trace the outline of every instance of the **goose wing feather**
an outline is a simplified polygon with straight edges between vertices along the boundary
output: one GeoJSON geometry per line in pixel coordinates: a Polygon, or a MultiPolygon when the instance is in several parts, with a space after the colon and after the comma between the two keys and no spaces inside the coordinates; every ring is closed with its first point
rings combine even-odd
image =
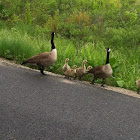
{"type": "Polygon", "coordinates": [[[49,58],[51,54],[50,52],[43,52],[45,53],[41,53],[31,57],[29,59],[25,60],[25,63],[39,63],[41,61],[45,59],[49,59],[49,58]]]}

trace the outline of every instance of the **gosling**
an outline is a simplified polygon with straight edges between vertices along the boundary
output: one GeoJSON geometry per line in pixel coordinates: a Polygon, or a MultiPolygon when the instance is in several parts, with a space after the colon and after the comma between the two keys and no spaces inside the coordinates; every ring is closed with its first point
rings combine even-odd
{"type": "Polygon", "coordinates": [[[74,64],[73,69],[68,69],[68,70],[64,72],[65,77],[69,79],[72,79],[70,78],[75,76],[73,75],[75,75],[77,66],[75,65],[74,64]]]}
{"type": "Polygon", "coordinates": [[[86,70],[86,75],[88,72],[89,71],[93,68],[92,66],[88,66],[86,70]]]}
{"type": "Polygon", "coordinates": [[[78,76],[80,81],[81,79],[84,75],[85,75],[87,71],[86,70],[86,66],[85,65],[87,62],[87,60],[83,60],[82,64],[82,68],[78,68],[76,69],[75,78],[74,78],[75,80],[78,76]]]}
{"type": "Polygon", "coordinates": [[[70,69],[70,68],[69,64],[68,66],[69,58],[66,58],[65,61],[65,63],[63,67],[62,68],[63,73],[64,72],[70,69]]]}

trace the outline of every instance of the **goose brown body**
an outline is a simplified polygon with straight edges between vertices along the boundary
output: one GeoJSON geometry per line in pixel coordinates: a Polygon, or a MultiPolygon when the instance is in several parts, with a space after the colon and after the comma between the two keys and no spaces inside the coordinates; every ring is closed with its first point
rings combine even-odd
{"type": "Polygon", "coordinates": [[[25,64],[26,63],[35,64],[42,67],[47,67],[53,64],[57,59],[57,51],[58,50],[54,49],[50,52],[46,52],[38,54],[30,58],[23,62],[25,64]]]}
{"type": "Polygon", "coordinates": [[[110,75],[111,77],[112,72],[113,72],[111,67],[110,64],[105,64],[107,65],[99,66],[98,66],[88,71],[88,72],[93,74],[95,79],[100,78],[101,79],[105,79],[109,77],[110,75]]]}

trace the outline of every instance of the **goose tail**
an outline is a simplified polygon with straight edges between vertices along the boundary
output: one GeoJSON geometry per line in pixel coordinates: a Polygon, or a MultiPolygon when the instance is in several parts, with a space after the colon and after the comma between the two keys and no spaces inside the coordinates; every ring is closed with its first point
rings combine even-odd
{"type": "Polygon", "coordinates": [[[23,65],[27,63],[28,62],[24,61],[20,64],[23,65]]]}

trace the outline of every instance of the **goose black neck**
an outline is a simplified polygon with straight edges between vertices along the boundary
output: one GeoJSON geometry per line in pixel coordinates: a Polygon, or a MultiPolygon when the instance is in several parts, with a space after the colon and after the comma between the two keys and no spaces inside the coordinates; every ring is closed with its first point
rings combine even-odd
{"type": "Polygon", "coordinates": [[[54,40],[53,42],[54,38],[54,34],[52,34],[51,39],[51,43],[52,47],[51,45],[52,49],[51,50],[55,49],[54,40]]]}
{"type": "Polygon", "coordinates": [[[109,53],[111,52],[107,52],[107,55],[106,64],[110,63],[109,62],[109,53]]]}

